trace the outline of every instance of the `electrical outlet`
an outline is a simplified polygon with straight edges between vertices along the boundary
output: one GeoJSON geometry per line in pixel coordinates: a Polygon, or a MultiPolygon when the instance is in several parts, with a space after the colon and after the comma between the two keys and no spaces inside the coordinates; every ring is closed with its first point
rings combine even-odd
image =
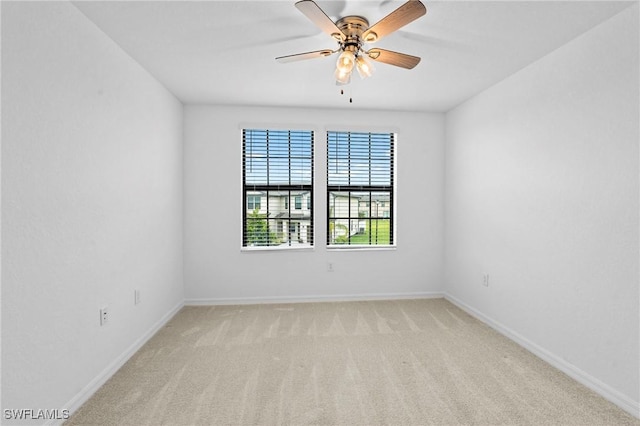
{"type": "Polygon", "coordinates": [[[106,306],[100,309],[100,325],[103,326],[107,324],[109,319],[108,309],[106,306]]]}
{"type": "Polygon", "coordinates": [[[484,274],[483,277],[483,286],[488,287],[489,285],[489,274],[484,274]]]}
{"type": "Polygon", "coordinates": [[[332,262],[327,262],[327,271],[330,272],[334,272],[334,266],[332,262]]]}
{"type": "Polygon", "coordinates": [[[141,303],[140,289],[135,289],[134,292],[134,305],[137,305],[141,303]]]}

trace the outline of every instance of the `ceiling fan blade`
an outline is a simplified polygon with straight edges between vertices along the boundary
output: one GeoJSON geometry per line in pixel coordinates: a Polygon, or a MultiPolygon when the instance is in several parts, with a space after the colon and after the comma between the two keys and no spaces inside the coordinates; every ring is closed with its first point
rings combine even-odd
{"type": "Polygon", "coordinates": [[[321,57],[329,56],[335,52],[329,49],[321,50],[303,53],[284,56],[275,58],[279,63],[285,63],[321,57]]]}
{"type": "Polygon", "coordinates": [[[404,4],[379,21],[364,32],[362,36],[363,40],[370,42],[378,40],[415,20],[420,17],[426,14],[426,7],[418,0],[410,0],[404,4]]]}
{"type": "Polygon", "coordinates": [[[344,41],[346,37],[336,25],[316,3],[312,0],[302,0],[295,3],[295,6],[317,26],[323,31],[329,35],[344,41]]]}
{"type": "Polygon", "coordinates": [[[412,69],[420,62],[421,58],[414,56],[410,55],[387,50],[376,48],[372,48],[367,53],[370,58],[376,61],[408,69],[412,69]]]}

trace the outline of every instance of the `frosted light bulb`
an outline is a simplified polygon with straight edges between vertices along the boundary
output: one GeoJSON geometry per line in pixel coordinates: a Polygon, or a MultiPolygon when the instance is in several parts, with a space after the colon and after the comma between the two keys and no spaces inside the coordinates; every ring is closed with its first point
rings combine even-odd
{"type": "Polygon", "coordinates": [[[359,74],[362,79],[369,77],[373,74],[374,69],[371,63],[367,61],[364,57],[360,56],[358,56],[356,60],[357,69],[359,74]]]}
{"type": "Polygon", "coordinates": [[[336,83],[339,84],[348,84],[350,81],[351,73],[350,69],[349,71],[344,71],[338,68],[337,68],[334,75],[335,75],[336,83]]]}
{"type": "Polygon", "coordinates": [[[353,68],[355,64],[355,56],[353,52],[349,51],[344,51],[339,56],[336,64],[338,69],[345,72],[350,72],[353,68]]]}

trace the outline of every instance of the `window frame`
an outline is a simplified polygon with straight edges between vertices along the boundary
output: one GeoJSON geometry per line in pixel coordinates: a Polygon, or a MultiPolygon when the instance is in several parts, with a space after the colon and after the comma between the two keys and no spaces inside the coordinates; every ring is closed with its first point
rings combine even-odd
{"type": "MultiPolygon", "coordinates": [[[[272,250],[313,250],[315,246],[315,221],[312,201],[308,217],[293,217],[294,211],[291,198],[301,193],[307,193],[309,198],[313,200],[315,185],[315,130],[311,129],[285,128],[273,128],[261,126],[241,126],[241,140],[242,216],[241,251],[272,250]],[[288,156],[278,156],[269,150],[269,141],[266,142],[267,152],[265,157],[267,164],[274,159],[280,160],[284,158],[288,159],[288,183],[277,182],[272,184],[269,180],[271,176],[268,165],[265,177],[267,182],[255,183],[247,183],[247,132],[265,132],[268,140],[270,133],[282,135],[284,133],[288,133],[288,156]],[[278,225],[283,229],[287,229],[285,243],[276,245],[250,245],[247,233],[248,223],[248,197],[259,197],[266,203],[266,214],[264,218],[267,222],[268,240],[272,232],[278,232],[278,225]],[[295,159],[309,161],[309,171],[305,167],[304,171],[310,173],[308,182],[298,183],[292,183],[292,163],[295,159]],[[288,215],[277,218],[272,229],[271,221],[276,219],[269,216],[273,198],[278,196],[283,197],[284,209],[288,215]],[[292,147],[292,141],[296,142],[292,134],[296,134],[305,142],[310,141],[310,151],[309,156],[296,156],[291,153],[296,147],[292,147]],[[291,229],[298,229],[294,234],[300,241],[302,229],[306,230],[303,237],[307,240],[298,245],[292,237],[291,229]],[[308,224],[303,228],[302,220],[308,220],[308,224]],[[260,191],[261,195],[251,194],[260,191]],[[280,194],[275,196],[269,195],[272,193],[280,194]]],[[[307,150],[305,145],[301,150],[307,150]]]]}
{"type": "MultiPolygon", "coordinates": [[[[397,189],[397,132],[391,131],[341,130],[326,129],[326,246],[328,250],[376,250],[395,249],[397,245],[397,189]],[[390,138],[389,167],[389,183],[385,185],[372,184],[371,171],[373,165],[371,153],[371,141],[369,147],[369,184],[344,185],[331,181],[330,172],[331,160],[345,159],[337,155],[332,158],[330,151],[331,135],[345,135],[349,138],[353,135],[370,135],[386,135],[390,138]],[[372,231],[368,233],[369,243],[365,244],[356,243],[352,245],[351,238],[356,234],[351,234],[353,221],[358,221],[357,228],[361,228],[360,220],[365,220],[365,227],[368,221],[370,227],[373,223],[374,218],[379,225],[378,221],[383,219],[389,223],[389,244],[373,244],[372,239],[372,231]],[[331,223],[338,220],[347,221],[347,235],[348,243],[344,244],[331,243],[332,237],[331,223]],[[335,202],[332,206],[332,193],[346,193],[348,198],[347,204],[348,212],[347,216],[338,216],[335,202]],[[354,213],[352,205],[355,198],[351,198],[352,193],[368,194],[364,201],[358,200],[358,207],[361,203],[367,206],[368,214],[363,216],[359,206],[354,213]],[[381,201],[375,208],[377,214],[372,215],[375,203],[372,194],[388,194],[387,202],[381,201]],[[380,216],[378,206],[386,207],[380,216]]],[[[348,171],[349,181],[354,171],[349,163],[348,171]]],[[[349,142],[349,152],[351,149],[351,142],[349,142]]]]}

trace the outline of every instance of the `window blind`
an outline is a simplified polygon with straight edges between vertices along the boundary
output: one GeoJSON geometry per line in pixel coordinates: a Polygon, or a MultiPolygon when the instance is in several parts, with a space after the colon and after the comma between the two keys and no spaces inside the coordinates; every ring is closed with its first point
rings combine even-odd
{"type": "Polygon", "coordinates": [[[243,181],[242,190],[243,214],[242,247],[313,246],[313,132],[297,130],[278,130],[242,129],[242,159],[243,181]]]}
{"type": "Polygon", "coordinates": [[[327,215],[328,227],[327,242],[328,246],[345,246],[394,245],[394,143],[395,135],[391,133],[364,133],[328,131],[327,136],[327,215]]]}

